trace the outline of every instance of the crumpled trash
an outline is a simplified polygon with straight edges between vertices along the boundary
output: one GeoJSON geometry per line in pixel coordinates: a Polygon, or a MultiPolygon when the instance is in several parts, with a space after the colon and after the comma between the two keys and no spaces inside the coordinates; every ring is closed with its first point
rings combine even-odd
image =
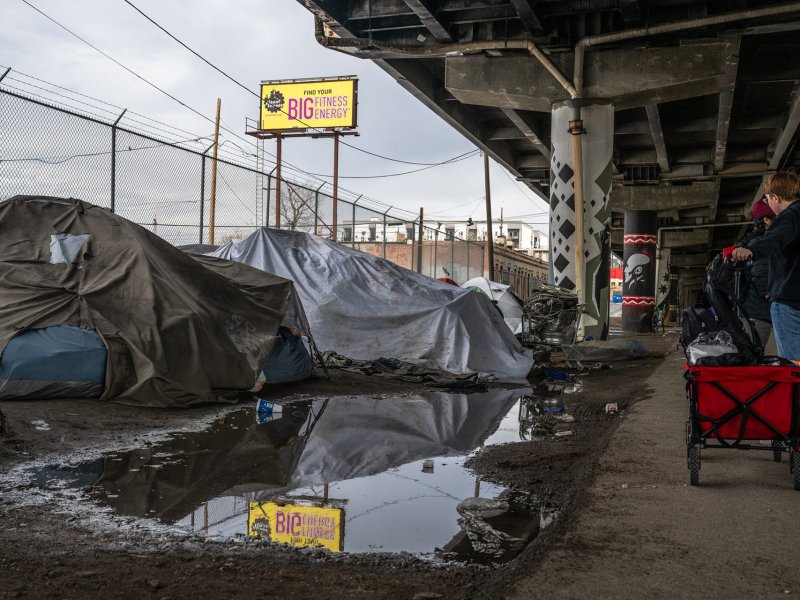
{"type": "Polygon", "coordinates": [[[725,354],[736,354],[738,351],[733,342],[731,335],[723,330],[718,332],[708,333],[701,334],[687,346],[686,351],[687,358],[690,365],[694,365],[701,359],[708,357],[714,357],[721,356],[725,354]]]}
{"type": "Polygon", "coordinates": [[[485,519],[499,516],[509,511],[510,507],[509,503],[503,500],[480,497],[470,497],[463,500],[458,504],[457,509],[458,513],[463,516],[470,514],[485,519]]]}

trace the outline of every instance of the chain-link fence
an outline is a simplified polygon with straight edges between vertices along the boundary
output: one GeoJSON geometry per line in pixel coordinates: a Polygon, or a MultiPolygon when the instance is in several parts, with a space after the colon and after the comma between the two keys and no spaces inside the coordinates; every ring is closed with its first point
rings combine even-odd
{"type": "MultiPolygon", "coordinates": [[[[102,206],[148,229],[175,245],[220,244],[247,236],[258,227],[269,226],[306,232],[343,243],[435,278],[451,278],[459,284],[485,273],[485,242],[461,239],[453,230],[420,226],[419,218],[409,218],[368,206],[366,201],[337,199],[308,183],[277,178],[258,141],[255,155],[234,144],[218,148],[212,232],[213,139],[187,133],[183,139],[176,136],[177,129],[161,130],[134,113],[115,111],[93,105],[87,111],[53,101],[4,81],[0,90],[0,201],[16,195],[47,195],[77,198],[102,206]],[[255,168],[238,159],[245,156],[255,159],[255,168]]],[[[524,300],[538,283],[541,272],[513,261],[496,260],[496,280],[512,285],[524,300]]]]}

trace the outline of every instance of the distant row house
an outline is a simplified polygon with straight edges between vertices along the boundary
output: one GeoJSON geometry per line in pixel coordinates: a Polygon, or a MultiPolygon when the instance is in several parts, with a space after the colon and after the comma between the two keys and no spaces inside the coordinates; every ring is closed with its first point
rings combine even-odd
{"type": "MultiPolygon", "coordinates": [[[[378,219],[340,222],[338,229],[340,242],[391,261],[399,265],[435,278],[447,278],[461,284],[476,276],[483,276],[487,272],[484,242],[487,238],[486,222],[463,221],[428,221],[424,224],[421,245],[418,239],[418,223],[378,219]]],[[[547,281],[548,235],[521,221],[498,221],[491,223],[494,242],[494,277],[496,281],[510,285],[524,300],[543,281],[547,281]]]]}

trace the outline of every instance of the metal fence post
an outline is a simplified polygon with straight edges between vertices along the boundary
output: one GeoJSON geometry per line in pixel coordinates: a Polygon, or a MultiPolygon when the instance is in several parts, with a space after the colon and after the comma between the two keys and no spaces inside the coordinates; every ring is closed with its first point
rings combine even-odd
{"type": "Polygon", "coordinates": [[[423,212],[423,207],[420,207],[419,222],[419,230],[417,242],[416,271],[421,274],[422,266],[422,256],[423,222],[424,217],[423,212]]]}
{"type": "Polygon", "coordinates": [[[437,271],[438,247],[439,228],[441,227],[441,223],[437,223],[437,228],[434,233],[434,242],[432,254],[432,272],[431,277],[436,279],[437,271]]]}
{"type": "Polygon", "coordinates": [[[205,161],[207,152],[214,146],[213,142],[202,154],[201,159],[201,184],[200,195],[199,228],[199,244],[203,244],[204,239],[203,232],[204,228],[205,192],[205,161]]]}
{"type": "Polygon", "coordinates": [[[111,205],[110,209],[113,214],[115,212],[116,194],[116,141],[117,127],[119,122],[127,111],[128,110],[124,108],[122,112],[112,125],[111,146],[111,194],[110,203],[111,205]]]}
{"type": "Polygon", "coordinates": [[[314,218],[314,235],[319,235],[319,195],[320,191],[324,186],[328,182],[323,182],[315,192],[314,218]]]}
{"type": "Polygon", "coordinates": [[[355,249],[355,239],[356,235],[355,226],[355,218],[356,204],[364,194],[360,194],[352,204],[352,218],[351,241],[351,248],[355,249]]]}
{"type": "Polygon", "coordinates": [[[387,213],[394,207],[390,206],[383,214],[383,226],[382,249],[382,258],[386,259],[387,232],[387,213]]]}
{"type": "Polygon", "coordinates": [[[271,199],[272,177],[272,173],[276,170],[277,166],[267,175],[268,182],[267,191],[267,200],[265,220],[265,226],[269,228],[269,219],[271,199]]]}

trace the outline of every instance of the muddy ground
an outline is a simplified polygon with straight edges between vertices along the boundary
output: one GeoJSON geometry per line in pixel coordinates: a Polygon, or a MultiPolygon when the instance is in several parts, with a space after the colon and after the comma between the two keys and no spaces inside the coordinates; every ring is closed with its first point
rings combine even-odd
{"type": "MultiPolygon", "coordinates": [[[[145,409],[94,401],[52,401],[8,402],[1,404],[6,432],[0,439],[0,598],[179,598],[189,596],[208,598],[452,598],[503,598],[522,574],[529,578],[552,545],[562,540],[564,525],[581,505],[581,493],[591,481],[598,459],[630,405],[650,393],[641,383],[669,350],[675,351],[675,337],[654,336],[638,338],[651,352],[647,358],[614,362],[611,368],[582,370],[583,390],[565,397],[566,409],[576,417],[574,435],[491,447],[468,463],[481,478],[558,504],[559,519],[532,541],[517,558],[505,564],[485,566],[420,560],[408,554],[333,555],[319,550],[286,549],[262,542],[218,543],[170,532],[168,528],[126,523],[112,517],[97,519],[90,504],[67,492],[48,495],[8,474],[22,463],[56,461],[59,455],[76,452],[93,453],[134,447],[175,430],[196,428],[227,409],[221,405],[177,411],[145,409]],[[620,413],[607,415],[604,409],[608,402],[618,402],[620,413]],[[42,432],[31,423],[44,418],[50,427],[42,432]]],[[[421,385],[333,370],[331,379],[316,378],[282,388],[277,395],[287,400],[300,394],[331,397],[353,394],[397,394],[418,392],[421,385]]]]}

